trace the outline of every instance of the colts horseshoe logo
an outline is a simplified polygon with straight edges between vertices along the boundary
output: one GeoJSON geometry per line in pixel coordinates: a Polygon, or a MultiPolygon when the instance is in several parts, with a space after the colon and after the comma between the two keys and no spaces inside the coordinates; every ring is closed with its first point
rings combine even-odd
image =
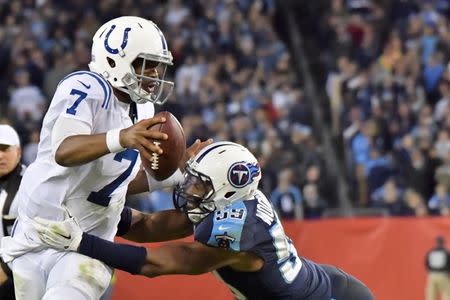
{"type": "MultiPolygon", "coordinates": [[[[104,45],[107,51],[112,54],[116,54],[119,53],[119,49],[117,48],[114,49],[110,47],[108,41],[109,37],[112,32],[116,27],[116,25],[112,25],[106,36],[104,43],[104,45]]],[[[128,27],[124,29],[122,44],[121,43],[120,47],[122,50],[126,47],[128,40],[128,33],[131,29],[132,28],[128,27]]]]}

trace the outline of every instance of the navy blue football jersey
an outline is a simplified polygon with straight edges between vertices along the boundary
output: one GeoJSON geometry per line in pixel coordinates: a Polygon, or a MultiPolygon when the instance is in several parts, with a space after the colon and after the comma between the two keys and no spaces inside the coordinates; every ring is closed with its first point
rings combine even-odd
{"type": "Polygon", "coordinates": [[[234,270],[230,267],[224,267],[213,272],[228,285],[237,299],[280,299],[327,300],[331,299],[331,286],[329,277],[321,267],[306,259],[299,257],[291,240],[285,235],[284,230],[271,204],[261,192],[256,191],[252,200],[237,201],[225,209],[210,214],[195,227],[195,240],[208,246],[224,248],[230,251],[246,251],[254,253],[265,261],[262,269],[256,272],[241,272],[234,270]]]}

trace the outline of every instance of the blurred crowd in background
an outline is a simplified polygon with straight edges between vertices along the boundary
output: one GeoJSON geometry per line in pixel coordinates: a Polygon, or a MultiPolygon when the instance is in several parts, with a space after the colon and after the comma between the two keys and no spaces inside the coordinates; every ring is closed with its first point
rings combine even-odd
{"type": "MultiPolygon", "coordinates": [[[[91,38],[98,27],[109,19],[123,15],[136,15],[153,20],[164,32],[175,63],[169,74],[175,85],[174,93],[165,105],[157,110],[168,110],[180,119],[190,144],[196,139],[232,140],[248,147],[258,157],[263,173],[261,187],[284,218],[320,218],[326,209],[338,206],[335,181],[326,168],[322,146],[312,130],[312,113],[296,72],[287,45],[280,39],[274,20],[276,9],[275,0],[171,0],[167,1],[147,0],[75,0],[67,1],[35,0],[0,1],[0,123],[12,124],[21,135],[24,163],[29,164],[35,159],[42,119],[59,81],[70,72],[87,68],[90,58],[91,38]]],[[[331,0],[323,16],[317,18],[317,38],[321,48],[320,56],[328,72],[326,85],[331,111],[331,128],[335,135],[344,137],[346,175],[355,205],[365,207],[383,207],[392,215],[450,214],[450,72],[447,65],[450,57],[449,1],[392,1],[392,9],[388,11],[370,0],[358,1],[331,0]],[[382,21],[391,25],[388,35],[379,25],[382,21]]],[[[130,205],[149,211],[172,208],[171,191],[164,190],[129,199],[130,205]]]]}
{"type": "Polygon", "coordinates": [[[326,90],[330,104],[332,133],[343,137],[344,153],[348,181],[354,202],[363,207],[384,207],[392,216],[415,215],[420,216],[429,214],[450,215],[450,64],[450,1],[439,0],[404,1],[400,0],[388,1],[388,10],[375,1],[353,1],[333,0],[317,24],[320,33],[318,40],[322,47],[321,59],[327,70],[326,90]]]}
{"type": "MultiPolygon", "coordinates": [[[[312,134],[310,109],[304,99],[303,91],[291,66],[290,54],[273,26],[275,3],[271,0],[252,1],[248,0],[183,1],[179,0],[162,1],[148,0],[132,1],[104,0],[40,1],[0,1],[0,123],[11,123],[21,135],[23,150],[23,162],[28,165],[35,159],[41,122],[58,83],[65,75],[75,70],[86,69],[90,59],[91,38],[100,25],[110,19],[122,15],[136,15],[153,20],[164,32],[175,63],[170,75],[176,86],[172,96],[160,110],[168,110],[181,120],[190,145],[196,138],[234,141],[245,145],[258,157],[264,173],[262,188],[267,195],[272,197],[284,218],[318,217],[326,207],[338,205],[333,196],[333,185],[324,168],[320,145],[312,134]]],[[[130,200],[130,204],[149,211],[168,208],[172,206],[171,191],[160,191],[148,196],[141,196],[130,200]]]]}

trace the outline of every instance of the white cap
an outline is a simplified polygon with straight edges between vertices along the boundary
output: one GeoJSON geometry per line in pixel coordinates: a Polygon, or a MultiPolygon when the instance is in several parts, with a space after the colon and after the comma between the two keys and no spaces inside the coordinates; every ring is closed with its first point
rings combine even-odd
{"type": "Polygon", "coordinates": [[[20,146],[20,139],[17,133],[14,128],[9,125],[3,124],[1,125],[0,126],[0,145],[7,145],[20,146]]]}

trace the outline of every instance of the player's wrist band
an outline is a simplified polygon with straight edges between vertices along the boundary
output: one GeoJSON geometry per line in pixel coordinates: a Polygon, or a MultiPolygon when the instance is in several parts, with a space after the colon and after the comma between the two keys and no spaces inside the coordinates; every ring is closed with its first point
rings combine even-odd
{"type": "Polygon", "coordinates": [[[139,274],[146,261],[147,253],[147,249],[143,247],[123,244],[114,243],[86,233],[83,233],[82,239],[77,253],[79,253],[101,261],[112,267],[134,274],[139,274]]]}
{"type": "Polygon", "coordinates": [[[111,153],[116,153],[125,150],[125,149],[120,143],[120,133],[121,129],[119,128],[115,129],[113,129],[109,130],[106,134],[106,143],[108,148],[111,153]]]}

